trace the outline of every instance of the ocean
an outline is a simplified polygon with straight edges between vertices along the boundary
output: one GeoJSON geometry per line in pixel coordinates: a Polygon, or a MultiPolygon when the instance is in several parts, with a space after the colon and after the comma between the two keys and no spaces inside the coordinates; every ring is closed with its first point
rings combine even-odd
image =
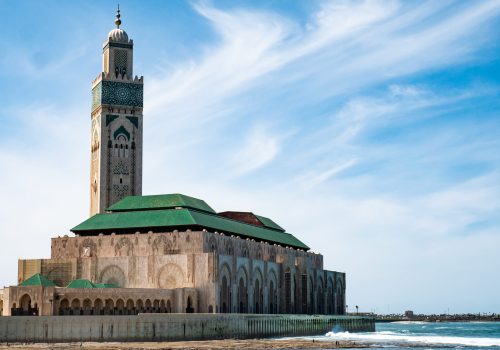
{"type": "Polygon", "coordinates": [[[436,323],[418,322],[393,322],[391,323],[376,323],[376,332],[370,333],[352,333],[331,331],[324,336],[310,337],[319,340],[329,341],[344,340],[350,340],[358,342],[366,342],[372,344],[377,348],[408,349],[419,347],[427,349],[478,349],[485,350],[489,349],[500,350],[500,322],[440,322],[436,323]]]}

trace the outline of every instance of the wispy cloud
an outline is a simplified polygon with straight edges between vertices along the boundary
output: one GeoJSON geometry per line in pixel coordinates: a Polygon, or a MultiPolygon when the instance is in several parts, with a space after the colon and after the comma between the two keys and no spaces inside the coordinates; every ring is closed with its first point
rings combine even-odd
{"type": "Polygon", "coordinates": [[[247,137],[242,146],[234,151],[231,157],[231,163],[233,163],[237,174],[241,175],[255,170],[269,163],[276,157],[280,150],[281,143],[280,136],[273,132],[265,129],[263,126],[257,126],[245,137],[247,137]]]}

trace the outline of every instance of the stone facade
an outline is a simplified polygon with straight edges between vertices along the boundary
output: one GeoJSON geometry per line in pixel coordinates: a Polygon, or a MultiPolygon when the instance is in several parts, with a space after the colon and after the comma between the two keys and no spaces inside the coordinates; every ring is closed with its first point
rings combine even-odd
{"type": "MultiPolygon", "coordinates": [[[[120,235],[115,234],[83,237],[61,237],[52,239],[51,259],[34,260],[38,270],[22,271],[29,261],[20,261],[19,280],[24,280],[38,272],[60,285],[66,285],[73,279],[86,279],[98,283],[112,283],[124,289],[114,289],[117,298],[126,299],[122,294],[131,289],[143,289],[158,290],[163,292],[187,289],[196,291],[192,298],[194,312],[241,313],[345,314],[345,273],[323,270],[323,255],[213,232],[188,230],[160,233],[155,232],[120,235]]],[[[14,303],[20,304],[21,295],[15,294],[10,306],[14,303]]],[[[58,313],[60,300],[54,302],[53,312],[58,313]]],[[[93,299],[101,298],[102,290],[90,290],[97,295],[93,299]]],[[[85,296],[74,296],[81,302],[85,296]]],[[[184,302],[176,301],[179,305],[187,304],[187,298],[184,302]]],[[[9,287],[22,289],[27,287],[9,287]]],[[[176,309],[183,311],[183,306],[176,309]]]]}

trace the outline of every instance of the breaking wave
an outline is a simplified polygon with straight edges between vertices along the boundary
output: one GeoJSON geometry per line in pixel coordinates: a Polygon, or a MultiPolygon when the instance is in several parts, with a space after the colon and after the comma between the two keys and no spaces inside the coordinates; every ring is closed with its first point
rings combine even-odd
{"type": "Polygon", "coordinates": [[[389,343],[396,344],[441,345],[468,346],[475,347],[498,346],[500,347],[500,338],[485,338],[465,337],[449,336],[427,335],[409,335],[388,331],[383,331],[381,332],[367,333],[329,332],[322,338],[325,340],[344,340],[361,341],[375,343],[389,343]]]}

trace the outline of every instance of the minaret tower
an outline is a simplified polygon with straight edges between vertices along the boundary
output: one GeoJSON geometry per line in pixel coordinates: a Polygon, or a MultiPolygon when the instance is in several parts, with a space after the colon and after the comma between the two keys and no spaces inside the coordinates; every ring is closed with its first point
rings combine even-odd
{"type": "Polygon", "coordinates": [[[130,195],[142,195],[142,185],[143,85],[143,77],[133,76],[133,41],[129,39],[127,33],[121,28],[120,11],[118,7],[115,23],[116,28],[110,31],[106,40],[103,45],[103,70],[92,83],[91,142],[90,206],[90,215],[104,212],[106,208],[123,198],[130,195]]]}

